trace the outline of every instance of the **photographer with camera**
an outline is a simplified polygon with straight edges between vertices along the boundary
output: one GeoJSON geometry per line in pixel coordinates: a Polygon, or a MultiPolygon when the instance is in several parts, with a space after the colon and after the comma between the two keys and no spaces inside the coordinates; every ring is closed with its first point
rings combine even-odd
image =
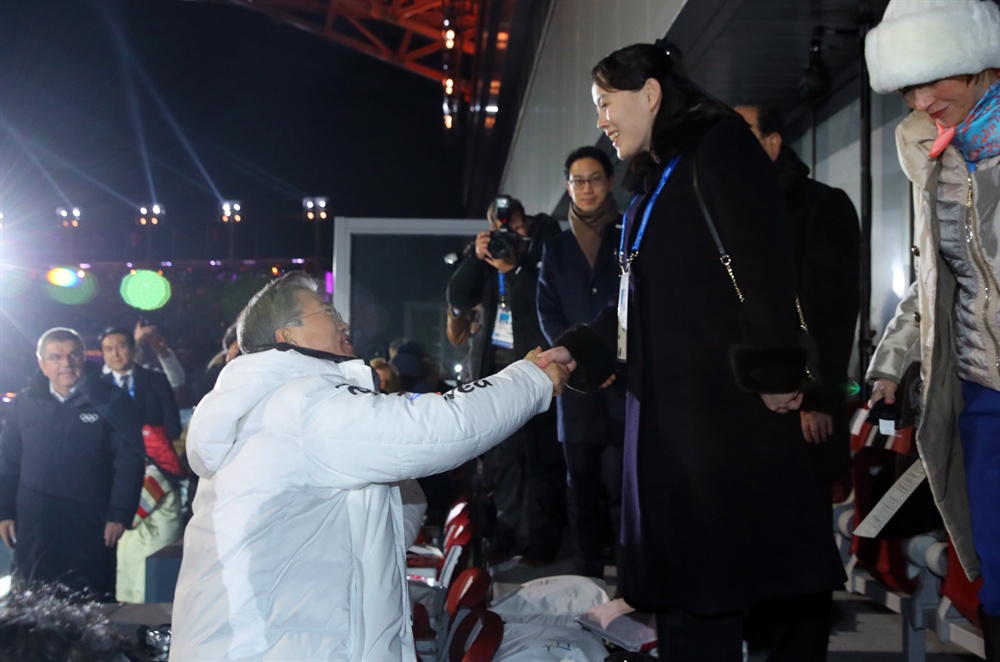
{"type": "MultiPolygon", "coordinates": [[[[491,204],[486,214],[491,230],[480,232],[465,251],[463,260],[449,281],[447,293],[449,307],[467,311],[482,304],[482,327],[473,339],[470,355],[470,373],[473,380],[492,374],[538,346],[548,346],[536,313],[536,289],[543,242],[561,232],[558,223],[547,215],[526,216],[522,202],[502,194],[491,204]]],[[[552,562],[559,548],[565,516],[565,466],[557,439],[555,408],[533,418],[517,432],[483,457],[484,482],[496,509],[496,521],[490,536],[490,562],[498,563],[515,554],[522,554],[521,562],[529,566],[552,562]]]]}

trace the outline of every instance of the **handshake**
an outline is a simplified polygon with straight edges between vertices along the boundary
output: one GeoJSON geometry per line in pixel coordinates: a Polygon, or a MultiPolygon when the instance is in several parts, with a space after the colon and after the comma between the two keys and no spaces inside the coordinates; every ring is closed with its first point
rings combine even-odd
{"type": "Polygon", "coordinates": [[[561,395],[564,390],[570,374],[576,367],[576,362],[565,348],[557,347],[543,352],[540,347],[536,347],[525,356],[525,360],[531,361],[544,370],[553,383],[553,396],[561,395]]]}

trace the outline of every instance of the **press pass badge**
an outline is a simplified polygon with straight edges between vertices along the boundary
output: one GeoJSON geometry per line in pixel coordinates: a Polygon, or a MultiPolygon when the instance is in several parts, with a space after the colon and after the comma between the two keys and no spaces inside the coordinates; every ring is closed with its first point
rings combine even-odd
{"type": "Polygon", "coordinates": [[[496,346],[509,349],[513,348],[513,334],[512,315],[505,305],[501,305],[497,311],[492,337],[492,344],[496,346]]]}
{"type": "Polygon", "coordinates": [[[617,312],[618,322],[617,345],[617,359],[622,362],[625,362],[627,357],[627,330],[628,308],[629,270],[625,269],[620,277],[617,312]]]}

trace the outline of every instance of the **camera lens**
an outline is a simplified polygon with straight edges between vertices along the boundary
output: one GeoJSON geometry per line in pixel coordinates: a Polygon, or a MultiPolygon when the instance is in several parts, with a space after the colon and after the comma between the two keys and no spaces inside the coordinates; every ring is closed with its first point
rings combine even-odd
{"type": "Polygon", "coordinates": [[[503,228],[490,233],[490,240],[486,249],[494,259],[504,259],[510,255],[515,244],[517,235],[508,229],[503,228]]]}

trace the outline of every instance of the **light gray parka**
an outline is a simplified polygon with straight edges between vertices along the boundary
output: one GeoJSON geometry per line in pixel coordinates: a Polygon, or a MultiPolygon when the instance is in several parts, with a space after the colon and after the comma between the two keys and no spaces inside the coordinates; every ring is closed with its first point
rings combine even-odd
{"type": "Polygon", "coordinates": [[[922,414],[916,434],[917,447],[929,477],[931,490],[967,575],[972,579],[978,576],[979,560],[972,543],[962,450],[958,432],[958,415],[963,405],[957,367],[957,346],[962,345],[963,356],[977,366],[980,381],[995,389],[1000,383],[997,337],[1000,332],[1000,265],[1000,156],[981,160],[971,173],[957,149],[950,145],[940,157],[932,159],[928,156],[938,130],[927,114],[915,110],[896,129],[899,160],[904,173],[913,184],[914,229],[917,276],[886,329],[869,366],[866,379],[888,378],[898,383],[907,366],[914,360],[921,360],[922,394],[922,414]],[[956,307],[958,280],[941,253],[942,227],[941,211],[949,207],[960,211],[956,219],[967,241],[967,255],[979,289],[973,300],[959,312],[956,307]],[[969,343],[968,324],[974,324],[981,343],[969,343]],[[956,322],[956,314],[964,315],[965,326],[956,322]]]}

